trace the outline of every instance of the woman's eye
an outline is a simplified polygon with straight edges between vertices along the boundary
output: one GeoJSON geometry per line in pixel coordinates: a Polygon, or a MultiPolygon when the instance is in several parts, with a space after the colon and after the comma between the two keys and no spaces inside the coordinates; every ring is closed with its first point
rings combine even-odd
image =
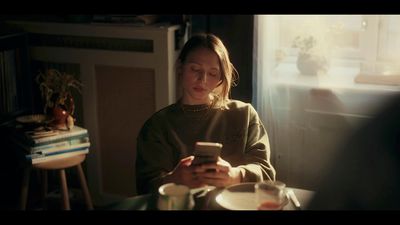
{"type": "Polygon", "coordinates": [[[201,69],[197,68],[193,68],[192,66],[191,70],[195,72],[201,72],[201,69]]]}
{"type": "Polygon", "coordinates": [[[219,73],[217,72],[210,72],[209,74],[210,76],[215,78],[219,76],[219,73]]]}

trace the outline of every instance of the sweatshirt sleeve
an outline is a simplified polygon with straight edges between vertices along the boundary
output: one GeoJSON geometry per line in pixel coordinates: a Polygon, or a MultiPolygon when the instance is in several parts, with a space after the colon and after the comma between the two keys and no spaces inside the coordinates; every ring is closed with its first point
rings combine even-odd
{"type": "Polygon", "coordinates": [[[157,191],[157,188],[161,185],[163,177],[167,175],[168,172],[172,171],[176,162],[172,149],[168,144],[161,128],[161,121],[157,121],[154,117],[145,123],[137,138],[137,146],[136,169],[136,182],[138,195],[157,191]]]}
{"type": "Polygon", "coordinates": [[[262,123],[255,109],[250,105],[249,108],[249,120],[247,136],[247,140],[245,152],[245,164],[240,166],[242,172],[243,178],[242,182],[255,182],[263,180],[275,180],[276,172],[270,161],[270,146],[267,132],[262,123]]]}

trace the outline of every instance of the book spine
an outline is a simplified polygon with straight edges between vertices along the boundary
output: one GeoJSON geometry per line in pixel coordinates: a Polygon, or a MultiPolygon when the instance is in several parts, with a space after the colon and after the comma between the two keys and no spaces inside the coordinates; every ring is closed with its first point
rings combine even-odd
{"type": "Polygon", "coordinates": [[[30,155],[26,155],[25,158],[29,160],[41,158],[47,157],[55,155],[59,155],[72,152],[76,152],[88,149],[89,148],[84,147],[78,148],[69,149],[57,152],[53,152],[45,153],[47,152],[31,154],[30,155]]]}
{"type": "Polygon", "coordinates": [[[74,132],[68,132],[60,134],[53,136],[51,136],[43,138],[33,139],[35,145],[36,144],[46,143],[48,142],[62,139],[66,139],[68,138],[77,136],[87,134],[87,130],[86,129],[82,129],[74,132]]]}
{"type": "Polygon", "coordinates": [[[38,163],[51,161],[59,159],[67,158],[70,157],[84,154],[88,154],[89,152],[89,150],[87,149],[86,149],[79,151],[69,152],[61,154],[52,155],[44,157],[36,158],[32,158],[30,161],[33,163],[31,164],[36,164],[38,163]]]}
{"type": "Polygon", "coordinates": [[[25,156],[28,158],[42,157],[50,155],[58,154],[80,150],[91,147],[90,146],[90,143],[82,143],[84,144],[79,144],[72,146],[64,148],[53,149],[49,149],[35,152],[25,156]]]}
{"type": "Polygon", "coordinates": [[[67,141],[61,141],[63,142],[56,143],[45,145],[34,147],[30,148],[31,152],[33,153],[38,151],[42,151],[42,150],[55,148],[64,147],[69,145],[71,144],[67,141]]]}
{"type": "Polygon", "coordinates": [[[75,138],[68,140],[54,143],[50,144],[43,145],[34,147],[30,147],[28,150],[32,153],[41,152],[39,151],[55,150],[62,149],[73,148],[80,144],[87,143],[89,143],[89,137],[84,137],[82,138],[75,138]]]}
{"type": "Polygon", "coordinates": [[[88,133],[83,133],[85,134],[75,135],[77,136],[72,136],[60,138],[58,138],[51,140],[45,142],[33,143],[34,148],[35,147],[51,144],[57,143],[63,141],[68,141],[72,139],[74,139],[88,137],[88,133]]]}

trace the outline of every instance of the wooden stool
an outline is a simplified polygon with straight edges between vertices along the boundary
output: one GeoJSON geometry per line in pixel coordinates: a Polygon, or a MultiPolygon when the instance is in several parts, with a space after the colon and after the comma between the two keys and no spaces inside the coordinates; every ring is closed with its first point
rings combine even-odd
{"type": "Polygon", "coordinates": [[[42,191],[42,199],[46,198],[47,190],[47,170],[59,170],[60,183],[61,187],[62,199],[62,205],[64,210],[70,210],[70,206],[68,190],[65,172],[65,169],[75,166],[77,167],[79,179],[87,207],[89,210],[93,210],[93,205],[87,185],[86,181],[85,176],[82,169],[81,164],[85,159],[87,155],[83,154],[82,155],[72,156],[70,157],[47,162],[42,162],[37,164],[33,164],[32,167],[25,168],[24,175],[21,193],[21,199],[20,206],[22,210],[26,210],[27,199],[28,195],[29,183],[31,168],[38,169],[42,171],[43,182],[42,191]]]}

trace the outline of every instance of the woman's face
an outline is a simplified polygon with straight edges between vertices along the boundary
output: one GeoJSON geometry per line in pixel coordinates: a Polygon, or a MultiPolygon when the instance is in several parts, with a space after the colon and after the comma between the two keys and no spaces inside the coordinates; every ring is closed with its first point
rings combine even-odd
{"type": "Polygon", "coordinates": [[[216,53],[206,48],[199,48],[188,54],[186,60],[183,64],[180,69],[182,76],[183,98],[182,100],[184,104],[210,104],[210,98],[209,94],[218,86],[221,81],[221,72],[219,63],[219,59],[216,53]]]}

